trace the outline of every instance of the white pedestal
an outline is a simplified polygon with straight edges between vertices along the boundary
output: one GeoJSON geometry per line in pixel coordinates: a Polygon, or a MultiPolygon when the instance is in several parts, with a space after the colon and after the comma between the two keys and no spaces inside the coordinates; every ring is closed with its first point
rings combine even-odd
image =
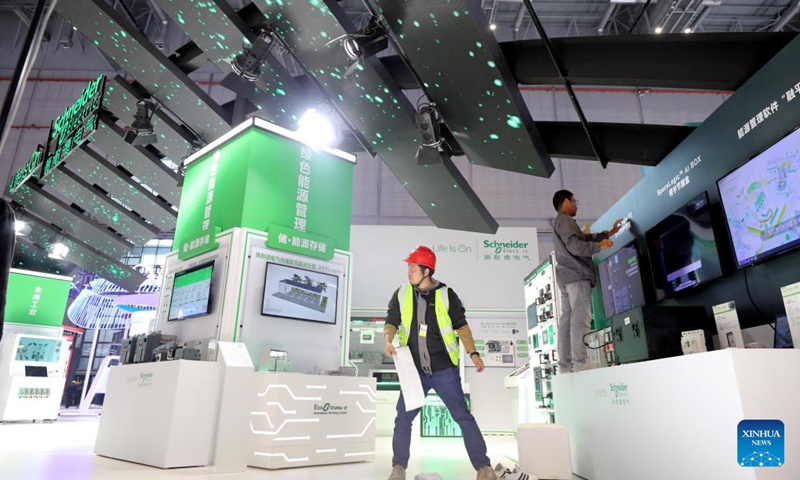
{"type": "Polygon", "coordinates": [[[212,362],[178,360],[178,361],[123,365],[111,369],[108,386],[94,453],[103,456],[163,468],[205,466],[211,464],[211,457],[219,391],[219,364],[212,362]]]}
{"type": "Polygon", "coordinates": [[[15,376],[2,380],[8,382],[0,391],[3,396],[0,400],[0,421],[5,422],[11,421],[54,420],[58,417],[65,381],[64,377],[49,378],[45,377],[33,377],[15,376]]]}
{"type": "Polygon", "coordinates": [[[800,409],[796,403],[800,393],[800,350],[744,349],[717,351],[556,376],[553,380],[556,422],[568,427],[574,473],[590,480],[700,480],[715,479],[738,480],[784,480],[800,478],[800,409]],[[766,468],[740,467],[737,449],[739,421],[747,419],[780,419],[785,425],[785,463],[782,467],[766,468]]]}
{"type": "Polygon", "coordinates": [[[376,379],[359,377],[318,376],[292,373],[261,372],[256,374],[255,405],[250,420],[254,449],[249,466],[273,469],[374,460],[376,423],[376,379]]]}

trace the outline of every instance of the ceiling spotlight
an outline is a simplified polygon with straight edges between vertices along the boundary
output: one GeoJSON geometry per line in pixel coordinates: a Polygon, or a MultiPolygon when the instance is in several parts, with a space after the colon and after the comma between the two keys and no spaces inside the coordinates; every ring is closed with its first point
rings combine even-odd
{"type": "Polygon", "coordinates": [[[692,33],[692,29],[690,28],[686,28],[684,31],[685,34],[689,34],[692,33]]]}
{"type": "Polygon", "coordinates": [[[64,260],[69,253],[70,248],[65,244],[61,241],[51,244],[49,256],[47,257],[59,260],[64,260]]]}
{"type": "Polygon", "coordinates": [[[153,115],[158,107],[157,103],[151,98],[145,98],[138,101],[136,105],[136,112],[134,116],[134,120],[125,135],[124,140],[128,143],[135,146],[157,143],[157,139],[152,122],[153,115]]]}
{"type": "Polygon", "coordinates": [[[441,148],[448,146],[443,141],[440,134],[440,129],[441,119],[434,103],[424,104],[416,114],[416,122],[421,141],[421,146],[419,147],[415,157],[418,165],[429,165],[442,163],[445,157],[449,158],[449,154],[445,149],[441,148]]]}
{"type": "Polygon", "coordinates": [[[655,33],[657,34],[661,34],[663,32],[663,28],[659,26],[655,28],[655,33]]]}
{"type": "Polygon", "coordinates": [[[238,75],[249,81],[255,81],[261,76],[262,72],[261,67],[268,57],[271,50],[275,43],[270,30],[262,30],[254,42],[249,46],[243,46],[243,53],[237,55],[231,63],[232,70],[238,75]]]}
{"type": "Polygon", "coordinates": [[[378,17],[374,17],[366,28],[354,33],[345,36],[343,42],[344,49],[349,59],[353,62],[359,61],[374,55],[388,47],[389,38],[384,29],[380,26],[378,17]]]}
{"type": "Polygon", "coordinates": [[[302,116],[298,122],[299,127],[296,132],[303,142],[314,150],[318,150],[322,147],[334,148],[340,140],[340,136],[337,128],[328,115],[316,108],[310,108],[302,116]]]}
{"type": "Polygon", "coordinates": [[[490,23],[489,29],[495,31],[497,27],[496,24],[492,23],[491,25],[490,23]]]}
{"type": "Polygon", "coordinates": [[[33,228],[27,223],[22,221],[16,220],[14,226],[15,234],[19,236],[25,236],[29,235],[33,228]]]}

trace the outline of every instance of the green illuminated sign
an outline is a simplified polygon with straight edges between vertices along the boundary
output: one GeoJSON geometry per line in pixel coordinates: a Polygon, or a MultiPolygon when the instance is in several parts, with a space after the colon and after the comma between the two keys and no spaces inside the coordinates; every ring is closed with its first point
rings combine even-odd
{"type": "Polygon", "coordinates": [[[44,178],[64,160],[71,152],[89,138],[97,129],[99,109],[102,103],[106,79],[105,75],[100,75],[83,89],[81,96],[74,104],[66,108],[64,112],[53,122],[50,132],[44,163],[39,178],[44,178]]]}
{"type": "Polygon", "coordinates": [[[14,192],[39,170],[39,178],[44,178],[62,162],[72,151],[83,143],[96,131],[98,124],[98,115],[105,90],[106,79],[105,75],[100,75],[83,89],[81,96],[75,103],[67,107],[62,114],[58,116],[51,126],[46,147],[39,147],[24,166],[13,175],[9,187],[10,192],[14,192]]]}
{"type": "Polygon", "coordinates": [[[33,153],[30,158],[21,169],[16,172],[12,178],[9,187],[9,191],[12,193],[16,191],[19,187],[21,185],[38,172],[43,162],[44,156],[44,148],[40,145],[33,153]]]}
{"type": "MultiPolygon", "coordinates": [[[[260,231],[269,230],[268,247],[324,259],[333,258],[334,249],[349,250],[353,176],[354,164],[325,151],[314,151],[294,140],[255,126],[247,129],[190,163],[186,170],[175,235],[175,239],[191,239],[219,227],[222,232],[234,227],[245,227],[260,231]]],[[[175,244],[175,249],[183,249],[183,245],[175,244]]]]}
{"type": "Polygon", "coordinates": [[[66,309],[68,297],[71,286],[71,279],[17,270],[12,270],[9,275],[5,313],[5,321],[11,323],[47,326],[61,327],[66,309]]]}
{"type": "Polygon", "coordinates": [[[333,258],[334,254],[334,248],[332,240],[325,237],[297,231],[292,229],[276,225],[269,226],[269,234],[267,243],[267,247],[322,259],[329,260],[333,258]]]}

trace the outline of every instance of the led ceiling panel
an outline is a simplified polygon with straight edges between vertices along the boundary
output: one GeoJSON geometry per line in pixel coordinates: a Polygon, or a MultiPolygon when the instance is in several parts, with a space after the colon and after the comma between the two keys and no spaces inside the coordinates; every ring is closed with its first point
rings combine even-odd
{"type": "MultiPolygon", "coordinates": [[[[227,0],[156,0],[162,10],[176,22],[212,62],[223,72],[231,73],[230,61],[237,55],[241,53],[243,44],[249,45],[255,36],[238,14],[228,5],[227,0]]],[[[302,91],[296,81],[274,56],[270,55],[269,61],[262,66],[263,75],[255,82],[249,82],[236,76],[224,85],[247,98],[260,110],[259,116],[284,127],[294,129],[299,118],[306,109],[317,100],[306,92],[302,91]]]]}
{"type": "Polygon", "coordinates": [[[15,193],[11,194],[11,198],[24,207],[26,211],[40,218],[48,224],[56,225],[69,235],[77,239],[96,250],[112,258],[121,258],[127,254],[133,246],[125,240],[99,225],[39,187],[29,183],[21,186],[15,193]]]}
{"type": "Polygon", "coordinates": [[[72,263],[79,266],[84,270],[92,272],[112,282],[129,291],[133,292],[146,280],[145,276],[132,268],[85,245],[74,236],[70,234],[62,235],[44,221],[36,218],[31,224],[32,230],[31,234],[27,237],[29,241],[46,249],[50,247],[51,240],[55,238],[67,245],[70,249],[68,255],[64,261],[65,265],[72,263]]]}
{"type": "Polygon", "coordinates": [[[107,192],[112,197],[147,220],[162,231],[168,231],[175,228],[177,212],[169,207],[166,202],[153,196],[133,180],[89,148],[83,147],[73,151],[64,165],[65,168],[77,174],[88,183],[96,185],[107,192]]]}
{"type": "Polygon", "coordinates": [[[93,187],[75,174],[63,168],[58,169],[44,179],[45,189],[57,197],[66,198],[94,217],[97,222],[123,235],[135,245],[142,245],[160,233],[155,227],[150,226],[107,196],[93,187]]]}
{"type": "MultiPolygon", "coordinates": [[[[128,125],[132,123],[138,97],[134,94],[135,89],[122,78],[118,76],[108,81],[104,99],[104,106],[121,120],[123,124],[128,125]]],[[[190,144],[185,133],[175,128],[172,122],[163,121],[158,112],[151,118],[158,142],[151,145],[164,155],[179,164],[181,159],[189,152],[190,144]]]]}
{"type": "Polygon", "coordinates": [[[128,23],[120,19],[120,15],[104,0],[71,0],[58,3],[55,8],[58,13],[68,21],[98,48],[104,52],[162,103],[208,141],[215,139],[229,130],[229,115],[211,99],[209,95],[176,66],[142,34],[128,23]]]}
{"type": "Polygon", "coordinates": [[[415,156],[419,144],[418,133],[414,119],[414,108],[380,62],[372,56],[350,75],[345,77],[348,65],[344,50],[339,42],[328,43],[347,32],[355,29],[338,3],[334,1],[255,0],[255,4],[264,12],[268,23],[272,25],[294,53],[312,73],[339,108],[362,134],[437,227],[488,233],[494,233],[498,227],[496,222],[451,161],[425,167],[416,165],[415,156]]]}
{"type": "MultiPolygon", "coordinates": [[[[142,148],[134,147],[124,142],[121,129],[102,116],[101,116],[97,131],[92,135],[92,143],[112,158],[110,159],[120,165],[172,204],[178,206],[180,197],[180,189],[177,185],[178,179],[177,174],[170,169],[151,153],[142,148]]],[[[66,162],[70,162],[68,156],[66,162]]]]}
{"type": "Polygon", "coordinates": [[[514,172],[549,178],[554,170],[554,166],[524,101],[512,72],[506,62],[499,45],[483,16],[481,2],[477,0],[375,0],[378,5],[433,101],[441,113],[445,122],[472,163],[514,172]]]}
{"type": "Polygon", "coordinates": [[[16,268],[59,275],[69,275],[77,267],[70,262],[54,260],[48,257],[48,252],[39,246],[35,245],[25,238],[17,237],[15,244],[13,262],[13,268],[16,268]]]}

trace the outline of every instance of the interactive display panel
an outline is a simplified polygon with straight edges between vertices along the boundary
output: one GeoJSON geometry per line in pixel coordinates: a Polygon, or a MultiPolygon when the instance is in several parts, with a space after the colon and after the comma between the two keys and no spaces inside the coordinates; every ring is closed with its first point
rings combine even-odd
{"type": "Polygon", "coordinates": [[[61,352],[63,340],[59,339],[51,339],[35,337],[20,336],[15,356],[15,360],[20,362],[53,363],[58,362],[61,352]]]}
{"type": "Polygon", "coordinates": [[[262,315],[332,324],[336,324],[336,317],[338,290],[338,280],[337,276],[274,263],[267,263],[262,310],[262,315]]]}
{"type": "Polygon", "coordinates": [[[720,179],[717,183],[726,217],[726,221],[738,267],[742,268],[797,247],[800,243],[800,177],[798,170],[800,166],[800,129],[796,129],[790,134],[720,179]]]}
{"type": "Polygon", "coordinates": [[[722,274],[712,223],[707,192],[703,192],[646,232],[646,236],[656,295],[658,300],[671,296],[680,291],[695,287],[718,277],[722,274]]]}
{"type": "Polygon", "coordinates": [[[176,274],[173,285],[168,321],[181,320],[206,315],[210,312],[211,298],[211,283],[213,271],[213,263],[208,263],[176,274]]]}
{"type": "Polygon", "coordinates": [[[632,308],[645,304],[638,253],[635,241],[625,245],[598,265],[604,310],[607,316],[618,315],[632,308]]]}

